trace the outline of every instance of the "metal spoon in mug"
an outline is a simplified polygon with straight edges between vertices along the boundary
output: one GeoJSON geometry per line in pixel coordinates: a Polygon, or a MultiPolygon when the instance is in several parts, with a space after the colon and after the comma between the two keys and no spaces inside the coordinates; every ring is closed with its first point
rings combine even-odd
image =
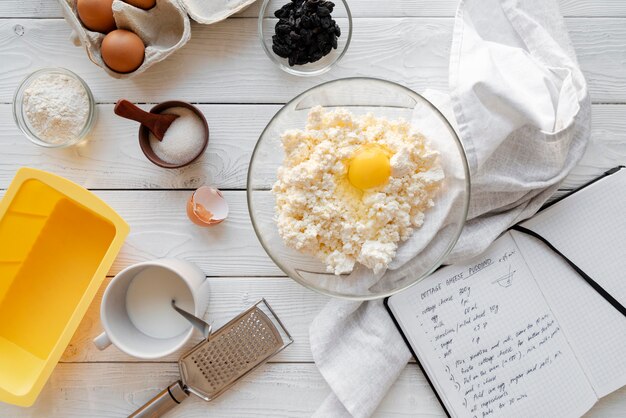
{"type": "Polygon", "coordinates": [[[172,300],[171,303],[172,307],[181,315],[185,318],[191,323],[193,327],[200,331],[205,339],[208,339],[211,333],[211,329],[212,329],[211,325],[206,322],[200,318],[182,309],[175,304],[175,300],[172,300]]]}

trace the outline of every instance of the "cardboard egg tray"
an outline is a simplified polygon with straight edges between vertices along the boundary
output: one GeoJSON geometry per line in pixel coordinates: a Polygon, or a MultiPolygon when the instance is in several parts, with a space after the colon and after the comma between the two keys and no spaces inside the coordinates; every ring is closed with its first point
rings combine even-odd
{"type": "Polygon", "coordinates": [[[135,7],[121,0],[113,0],[113,13],[118,29],[124,29],[132,31],[142,39],[146,47],[144,61],[138,69],[131,73],[124,74],[115,72],[106,66],[102,59],[100,52],[101,44],[105,34],[88,30],[82,24],[76,11],[76,0],[58,0],[61,6],[65,18],[74,31],[72,38],[75,45],[83,45],[90,60],[103,69],[111,76],[115,78],[128,78],[146,71],[152,65],[163,60],[180,48],[189,40],[191,35],[190,24],[190,17],[201,24],[211,24],[225,19],[231,15],[240,11],[252,4],[254,0],[157,0],[155,7],[146,10],[135,7]]]}

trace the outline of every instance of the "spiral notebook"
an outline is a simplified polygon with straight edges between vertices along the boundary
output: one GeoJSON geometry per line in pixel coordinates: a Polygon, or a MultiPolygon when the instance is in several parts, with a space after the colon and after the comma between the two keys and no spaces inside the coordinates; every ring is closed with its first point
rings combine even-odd
{"type": "Polygon", "coordinates": [[[602,397],[626,385],[626,206],[626,169],[616,168],[585,187],[545,208],[536,215],[498,238],[486,252],[466,263],[444,267],[409,289],[387,299],[386,306],[449,416],[456,417],[577,417],[583,415],[602,397]]]}

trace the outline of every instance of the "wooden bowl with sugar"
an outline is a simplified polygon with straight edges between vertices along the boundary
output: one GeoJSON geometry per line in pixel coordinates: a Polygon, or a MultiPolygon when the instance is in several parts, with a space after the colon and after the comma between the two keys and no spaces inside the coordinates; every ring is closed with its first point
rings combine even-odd
{"type": "Polygon", "coordinates": [[[205,151],[208,145],[209,139],[209,129],[207,121],[202,112],[196,107],[186,102],[180,101],[167,101],[157,105],[150,109],[150,113],[160,114],[169,109],[176,108],[182,108],[190,110],[197,116],[202,125],[203,139],[202,145],[198,148],[198,152],[194,153],[188,160],[176,163],[166,161],[158,155],[153,148],[150,138],[151,134],[148,128],[144,125],[140,125],[138,138],[141,149],[144,154],[151,162],[160,167],[171,169],[184,167],[196,161],[205,151]]]}

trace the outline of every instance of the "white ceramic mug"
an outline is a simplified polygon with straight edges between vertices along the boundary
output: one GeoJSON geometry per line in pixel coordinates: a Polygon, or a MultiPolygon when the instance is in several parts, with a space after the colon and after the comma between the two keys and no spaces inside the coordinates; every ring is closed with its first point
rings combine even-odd
{"type": "MultiPolygon", "coordinates": [[[[189,324],[188,329],[176,336],[169,338],[155,338],[139,330],[133,323],[129,316],[127,309],[127,292],[134,278],[142,271],[149,268],[165,269],[173,280],[179,280],[190,290],[193,300],[193,309],[188,310],[203,319],[208,303],[208,291],[205,274],[195,265],[186,261],[175,259],[163,259],[159,260],[144,262],[130,266],[114,277],[106,289],[102,299],[100,312],[102,325],[105,331],[94,339],[94,343],[101,351],[112,344],[122,351],[134,357],[145,359],[154,359],[166,356],[173,353],[182,347],[190,338],[193,333],[193,327],[189,324]]],[[[163,309],[173,309],[170,304],[164,303],[163,309]]]]}

